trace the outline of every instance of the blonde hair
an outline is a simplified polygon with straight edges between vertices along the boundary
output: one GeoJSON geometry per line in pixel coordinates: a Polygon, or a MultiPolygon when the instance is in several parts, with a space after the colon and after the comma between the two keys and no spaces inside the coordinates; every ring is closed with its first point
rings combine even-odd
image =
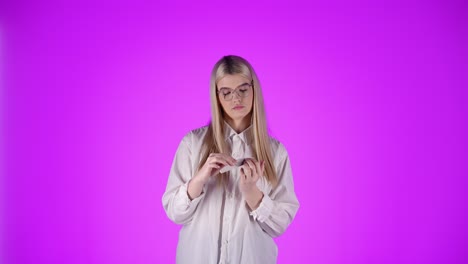
{"type": "MultiPolygon", "coordinates": [[[[203,142],[202,157],[198,166],[199,171],[206,161],[210,153],[223,153],[230,154],[228,146],[224,136],[224,111],[218,99],[217,86],[217,82],[226,75],[232,75],[239,74],[253,81],[253,103],[251,119],[253,144],[253,154],[258,161],[263,160],[265,169],[265,176],[267,181],[271,183],[274,188],[277,184],[277,174],[274,165],[270,145],[270,139],[267,129],[266,116],[260,82],[251,64],[240,56],[229,55],[221,58],[215,65],[211,73],[210,84],[211,112],[212,117],[208,126],[208,130],[203,142]]],[[[218,175],[219,183],[225,182],[226,173],[218,175]]]]}

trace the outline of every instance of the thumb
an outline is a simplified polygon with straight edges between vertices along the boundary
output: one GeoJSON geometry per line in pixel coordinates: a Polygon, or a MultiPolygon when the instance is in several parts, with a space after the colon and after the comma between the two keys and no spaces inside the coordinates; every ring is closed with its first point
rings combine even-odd
{"type": "Polygon", "coordinates": [[[216,175],[220,172],[221,168],[217,169],[218,168],[213,168],[211,171],[211,176],[215,176],[216,175]]]}

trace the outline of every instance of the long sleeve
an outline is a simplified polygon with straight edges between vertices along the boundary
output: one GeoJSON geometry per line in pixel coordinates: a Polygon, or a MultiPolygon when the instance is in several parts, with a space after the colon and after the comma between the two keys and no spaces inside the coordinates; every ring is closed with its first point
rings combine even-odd
{"type": "MultiPolygon", "coordinates": [[[[293,220],[299,207],[294,190],[293,180],[290,161],[285,147],[278,141],[270,136],[270,144],[272,152],[273,166],[277,173],[278,185],[274,187],[263,176],[255,183],[264,195],[259,207],[251,212],[239,187],[240,175],[240,170],[231,170],[228,177],[224,178],[223,186],[219,185],[216,177],[212,177],[208,183],[204,185],[203,190],[200,196],[192,200],[188,197],[187,188],[191,179],[195,176],[197,165],[203,154],[204,140],[211,127],[205,126],[189,132],[181,141],[175,154],[167,183],[165,192],[162,196],[162,204],[169,219],[178,224],[184,224],[179,232],[177,249],[176,262],[181,264],[230,263],[276,263],[278,249],[273,238],[283,234],[293,220]]],[[[225,122],[224,138],[230,147],[233,158],[238,159],[254,157],[254,141],[251,127],[239,133],[234,130],[225,122]]]]}
{"type": "Polygon", "coordinates": [[[191,145],[191,133],[188,133],[181,141],[176,152],[170,172],[165,192],[162,198],[163,207],[169,219],[170,219],[177,224],[187,224],[192,218],[197,206],[204,197],[204,190],[200,196],[190,201],[187,191],[189,181],[193,177],[191,145]]]}
{"type": "Polygon", "coordinates": [[[288,154],[286,150],[282,144],[280,144],[278,150],[278,159],[276,167],[278,180],[278,185],[268,193],[264,192],[264,196],[258,208],[250,213],[264,231],[272,237],[280,236],[287,228],[294,218],[299,207],[299,203],[295,194],[291,166],[288,154]]]}

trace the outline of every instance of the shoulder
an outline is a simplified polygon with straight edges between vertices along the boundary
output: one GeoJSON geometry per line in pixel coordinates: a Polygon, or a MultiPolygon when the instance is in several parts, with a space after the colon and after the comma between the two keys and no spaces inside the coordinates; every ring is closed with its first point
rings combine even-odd
{"type": "Polygon", "coordinates": [[[182,140],[182,142],[184,142],[190,146],[194,144],[198,144],[199,142],[203,141],[204,137],[206,134],[208,130],[209,126],[207,125],[197,128],[191,130],[185,134],[182,140]]]}
{"type": "Polygon", "coordinates": [[[283,159],[283,158],[288,156],[288,153],[286,147],[277,139],[271,136],[269,136],[270,142],[270,148],[273,155],[274,159],[283,159]]]}

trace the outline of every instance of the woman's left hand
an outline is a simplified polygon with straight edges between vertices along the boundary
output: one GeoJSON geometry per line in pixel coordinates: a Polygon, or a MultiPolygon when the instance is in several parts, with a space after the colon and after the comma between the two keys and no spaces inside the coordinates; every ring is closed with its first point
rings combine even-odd
{"type": "Polygon", "coordinates": [[[240,176],[239,187],[241,192],[245,195],[250,195],[254,192],[260,192],[256,185],[256,184],[259,179],[264,173],[264,161],[259,162],[252,158],[248,158],[244,160],[244,164],[240,168],[240,176]]]}

